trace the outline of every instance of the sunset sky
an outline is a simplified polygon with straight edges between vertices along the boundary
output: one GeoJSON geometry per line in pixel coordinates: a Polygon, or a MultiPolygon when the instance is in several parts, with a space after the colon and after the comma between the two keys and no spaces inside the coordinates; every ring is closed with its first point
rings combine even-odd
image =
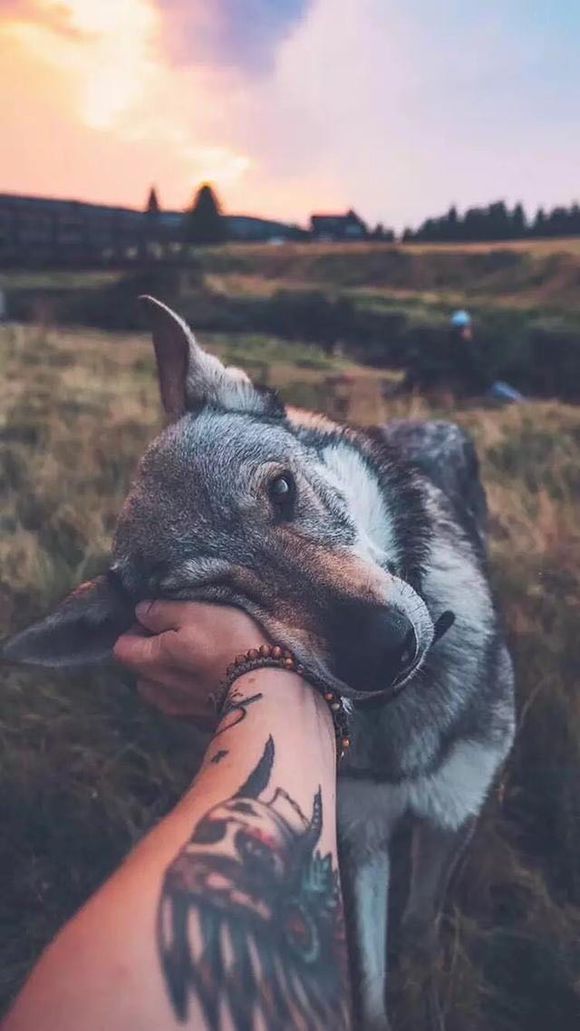
{"type": "Polygon", "coordinates": [[[215,182],[226,210],[275,216],[305,222],[310,212],[355,207],[363,217],[399,227],[448,208],[498,199],[521,200],[530,208],[580,199],[580,4],[573,0],[335,0],[0,0],[0,93],[2,97],[0,191],[44,194],[142,206],[150,183],[156,183],[163,207],[184,208],[201,179],[215,182]]]}

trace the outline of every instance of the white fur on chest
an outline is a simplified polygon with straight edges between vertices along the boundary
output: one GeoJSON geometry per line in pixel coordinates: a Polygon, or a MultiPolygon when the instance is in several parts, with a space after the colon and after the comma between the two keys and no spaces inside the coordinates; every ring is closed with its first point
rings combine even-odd
{"type": "Polygon", "coordinates": [[[456,830],[468,817],[478,815],[495,773],[504,756],[504,749],[490,748],[473,741],[460,741],[454,746],[444,764],[434,774],[397,784],[379,784],[345,778],[339,780],[338,807],[341,836],[369,854],[386,845],[397,822],[408,811],[420,817],[430,819],[435,825],[456,830]]]}

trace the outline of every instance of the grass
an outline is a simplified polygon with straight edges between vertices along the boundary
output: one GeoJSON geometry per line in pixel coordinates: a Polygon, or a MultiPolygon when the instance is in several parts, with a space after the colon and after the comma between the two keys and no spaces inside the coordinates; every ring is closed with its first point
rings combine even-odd
{"type": "MultiPolygon", "coordinates": [[[[379,421],[391,415],[452,417],[470,429],[478,443],[491,509],[492,569],[518,671],[519,738],[504,776],[502,801],[493,795],[452,895],[442,932],[440,978],[449,1031],[573,1031],[580,1013],[580,719],[578,622],[580,615],[580,531],[578,527],[580,410],[552,403],[504,409],[429,407],[418,398],[386,404],[376,372],[274,339],[210,337],[212,348],[236,363],[262,373],[289,398],[361,421],[379,421]]],[[[89,674],[59,674],[6,668],[2,673],[0,833],[0,867],[5,885],[0,902],[0,996],[6,1004],[49,938],[178,796],[193,775],[200,744],[191,731],[144,708],[135,698],[130,682],[108,669],[89,674]]],[[[0,546],[0,609],[7,633],[43,613],[54,600],[105,564],[113,525],[137,459],[160,423],[150,344],[143,336],[16,327],[0,329],[0,366],[4,375],[2,485],[4,489],[0,546]]],[[[398,973],[401,997],[396,1028],[423,1031],[416,1010],[421,983],[418,970],[398,973]]]]}
{"type": "Polygon", "coordinates": [[[278,247],[238,245],[207,249],[200,255],[204,271],[227,292],[263,295],[281,287],[320,287],[335,293],[339,291],[370,293],[376,299],[421,303],[428,307],[435,306],[480,305],[541,313],[578,315],[580,311],[578,285],[580,281],[580,238],[484,244],[410,245],[361,244],[333,245],[295,243],[278,247]]]}
{"type": "MultiPolygon", "coordinates": [[[[409,306],[429,314],[467,305],[477,313],[497,309],[531,317],[546,315],[563,317],[577,325],[580,318],[580,238],[549,239],[467,244],[393,244],[365,243],[337,244],[289,243],[276,247],[252,244],[233,244],[198,249],[197,256],[207,286],[228,296],[267,297],[279,289],[322,290],[330,296],[348,295],[362,304],[409,306]]],[[[120,274],[114,271],[31,271],[0,271],[0,286],[9,296],[33,290],[52,292],[72,290],[95,290],[116,283],[120,274]]]]}

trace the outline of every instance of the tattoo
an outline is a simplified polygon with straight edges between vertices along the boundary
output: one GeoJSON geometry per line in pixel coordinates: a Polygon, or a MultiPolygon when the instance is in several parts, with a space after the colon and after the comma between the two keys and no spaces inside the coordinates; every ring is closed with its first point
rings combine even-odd
{"type": "Polygon", "coordinates": [[[211,757],[210,762],[214,764],[218,764],[222,759],[228,755],[228,750],[222,749],[218,751],[211,757]]]}
{"type": "Polygon", "coordinates": [[[214,739],[226,731],[240,724],[247,717],[247,708],[257,701],[262,699],[262,693],[256,693],[255,695],[247,697],[237,690],[228,695],[223,711],[219,726],[214,735],[214,739]]]}
{"type": "Polygon", "coordinates": [[[278,1031],[292,1027],[311,1031],[346,1031],[349,1025],[345,935],[337,872],[330,853],[324,856],[317,849],[322,827],[322,802],[320,788],[313,799],[312,814],[308,819],[288,793],[279,788],[266,800],[260,797],[269,785],[275,751],[271,736],[257,765],[235,796],[209,810],[166,872],[158,912],[158,942],[163,972],[176,1018],[186,1021],[192,994],[201,1006],[208,1028],[217,1031],[229,1023],[237,1031],[252,1031],[256,1026],[278,1031]]]}

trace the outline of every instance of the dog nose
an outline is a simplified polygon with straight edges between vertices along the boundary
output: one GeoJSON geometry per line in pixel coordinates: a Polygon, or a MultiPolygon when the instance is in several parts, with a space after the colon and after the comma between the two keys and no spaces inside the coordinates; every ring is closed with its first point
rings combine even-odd
{"type": "Polygon", "coordinates": [[[340,636],[336,650],[338,675],[356,689],[371,692],[383,690],[402,678],[414,665],[418,652],[418,643],[413,624],[401,609],[395,607],[360,605],[351,607],[349,613],[344,612],[340,636]]]}
{"type": "Polygon", "coordinates": [[[416,635],[410,619],[400,610],[378,608],[371,617],[368,631],[369,637],[369,645],[377,657],[377,669],[378,679],[385,686],[402,678],[412,666],[416,658],[418,647],[416,635]]]}

